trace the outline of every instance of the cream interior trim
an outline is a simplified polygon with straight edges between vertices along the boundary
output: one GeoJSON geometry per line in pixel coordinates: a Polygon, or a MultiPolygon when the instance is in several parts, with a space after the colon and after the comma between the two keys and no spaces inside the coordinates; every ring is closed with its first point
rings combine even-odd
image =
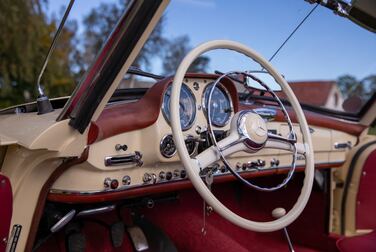
{"type": "MultiPolygon", "coordinates": [[[[341,210],[344,188],[336,187],[335,182],[344,183],[348,174],[351,162],[357,152],[361,147],[370,142],[376,140],[376,136],[371,136],[369,135],[362,138],[361,139],[359,144],[348,153],[345,164],[341,167],[333,171],[333,200],[332,225],[331,230],[332,232],[340,234],[341,230],[341,210]]],[[[370,146],[360,155],[353,172],[352,180],[351,180],[348,191],[346,204],[345,229],[345,235],[348,236],[359,234],[364,232],[356,230],[356,202],[360,179],[362,175],[362,169],[365,162],[371,152],[375,150],[376,145],[370,146]]]]}
{"type": "Polygon", "coordinates": [[[17,145],[8,146],[7,154],[4,161],[1,172],[10,179],[13,193],[13,211],[11,223],[11,227],[17,224],[22,226],[21,232],[17,246],[17,251],[24,251],[29,233],[33,217],[37,202],[41,189],[54,170],[61,164],[62,159],[55,157],[55,153],[42,150],[29,150],[17,145]]]}

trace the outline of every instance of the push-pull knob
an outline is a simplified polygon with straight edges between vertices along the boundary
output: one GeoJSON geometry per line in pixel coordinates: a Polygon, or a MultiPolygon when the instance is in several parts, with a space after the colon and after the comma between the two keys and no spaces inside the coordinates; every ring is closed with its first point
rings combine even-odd
{"type": "MultiPolygon", "coordinates": [[[[278,219],[286,215],[286,210],[283,208],[275,208],[272,212],[272,216],[276,219],[278,219]]],[[[294,251],[291,240],[286,227],[284,227],[283,230],[285,236],[288,243],[289,249],[291,252],[295,252],[294,251]]]]}
{"type": "Polygon", "coordinates": [[[152,183],[152,184],[156,183],[157,179],[157,178],[156,174],[152,173],[151,174],[147,173],[145,173],[143,177],[143,182],[146,183],[152,183]]]}
{"type": "Polygon", "coordinates": [[[286,210],[283,208],[275,208],[272,212],[272,216],[276,219],[278,219],[282,217],[286,214],[286,210]]]}

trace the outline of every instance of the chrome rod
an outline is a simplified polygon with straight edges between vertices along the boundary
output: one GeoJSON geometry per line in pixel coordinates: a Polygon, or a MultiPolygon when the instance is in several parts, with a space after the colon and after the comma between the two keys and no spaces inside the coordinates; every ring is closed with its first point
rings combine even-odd
{"type": "Polygon", "coordinates": [[[45,59],[39,75],[37,80],[37,84],[38,92],[40,96],[44,96],[44,93],[40,83],[42,77],[47,65],[51,55],[54,50],[56,46],[56,43],[61,33],[63,27],[73,5],[75,0],[70,0],[69,4],[59,25],[58,29],[55,34],[52,42],[48,51],[47,55],[45,59]]]}

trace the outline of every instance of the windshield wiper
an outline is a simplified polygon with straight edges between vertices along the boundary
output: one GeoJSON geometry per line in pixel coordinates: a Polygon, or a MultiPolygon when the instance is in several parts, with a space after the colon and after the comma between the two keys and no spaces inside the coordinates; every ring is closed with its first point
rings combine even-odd
{"type": "Polygon", "coordinates": [[[129,74],[135,74],[140,76],[152,78],[156,80],[160,80],[165,78],[165,76],[158,75],[144,71],[139,68],[135,66],[130,66],[127,72],[129,74]]]}

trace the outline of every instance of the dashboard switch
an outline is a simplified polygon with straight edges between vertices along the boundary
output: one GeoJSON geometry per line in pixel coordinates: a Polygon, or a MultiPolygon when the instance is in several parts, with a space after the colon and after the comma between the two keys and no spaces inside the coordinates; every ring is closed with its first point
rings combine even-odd
{"type": "Polygon", "coordinates": [[[176,178],[180,177],[180,171],[178,170],[174,170],[173,175],[174,178],[176,178]]]}
{"type": "Polygon", "coordinates": [[[117,189],[119,185],[119,184],[118,180],[114,179],[112,181],[111,179],[110,188],[113,189],[117,189]]]}
{"type": "Polygon", "coordinates": [[[187,175],[185,170],[181,170],[180,173],[180,178],[186,178],[187,175]]]}
{"type": "Polygon", "coordinates": [[[143,176],[143,181],[144,183],[148,183],[152,180],[152,176],[148,173],[145,173],[143,176]]]}
{"type": "Polygon", "coordinates": [[[160,180],[164,180],[166,177],[166,175],[164,171],[161,171],[159,174],[159,178],[160,180]]]}
{"type": "Polygon", "coordinates": [[[265,160],[258,159],[257,162],[258,166],[260,167],[264,167],[266,163],[265,160]]]}
{"type": "Polygon", "coordinates": [[[270,163],[271,167],[275,167],[279,166],[280,162],[278,159],[274,158],[270,161],[270,163]]]}
{"type": "Polygon", "coordinates": [[[131,177],[127,175],[123,177],[122,180],[123,185],[130,185],[131,183],[131,177]]]}
{"type": "Polygon", "coordinates": [[[104,181],[104,187],[107,189],[114,189],[118,188],[119,184],[118,180],[109,178],[108,176],[104,181]]]}
{"type": "Polygon", "coordinates": [[[116,144],[115,146],[115,150],[118,151],[122,150],[125,151],[129,148],[128,147],[126,144],[121,145],[123,144],[116,144]]]}
{"type": "Polygon", "coordinates": [[[171,180],[172,178],[172,173],[170,172],[166,172],[166,180],[171,180]]]}
{"type": "Polygon", "coordinates": [[[107,177],[106,179],[105,177],[104,183],[104,187],[107,189],[109,189],[111,185],[111,178],[107,177]]]}
{"type": "Polygon", "coordinates": [[[156,174],[152,173],[151,174],[147,173],[145,173],[143,177],[143,182],[146,183],[150,183],[155,184],[157,180],[157,178],[156,174]]]}

